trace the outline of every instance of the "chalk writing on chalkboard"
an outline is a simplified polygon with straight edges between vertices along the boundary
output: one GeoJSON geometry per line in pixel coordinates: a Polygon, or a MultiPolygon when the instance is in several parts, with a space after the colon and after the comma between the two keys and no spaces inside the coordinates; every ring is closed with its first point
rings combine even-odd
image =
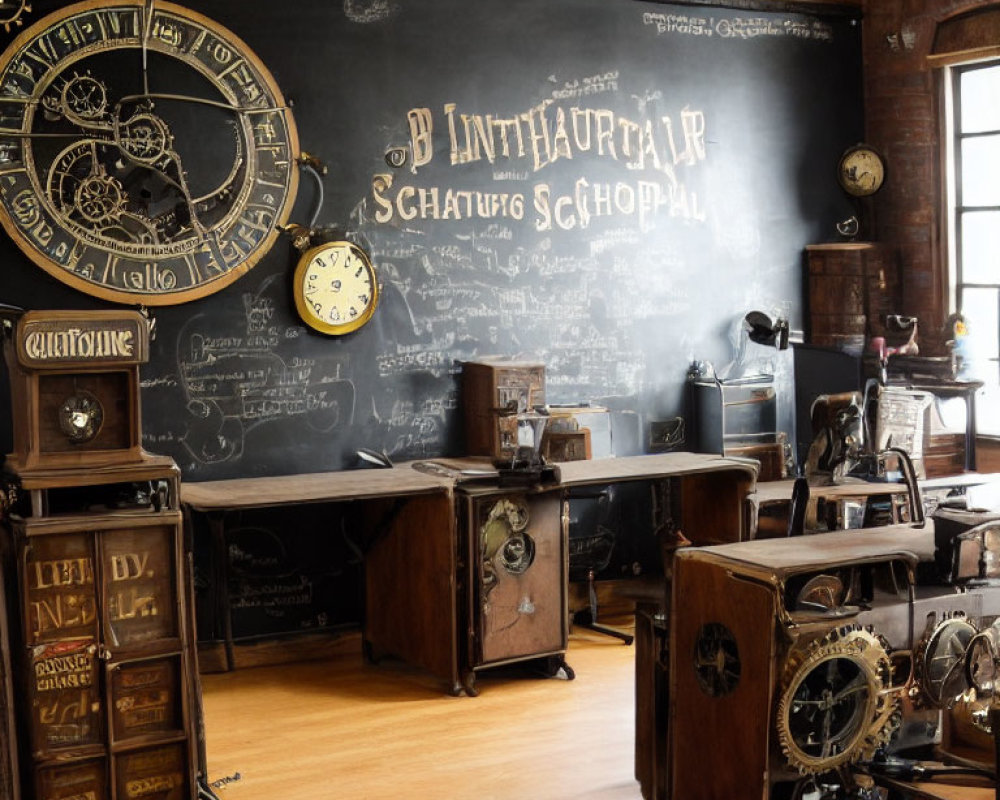
{"type": "Polygon", "coordinates": [[[285,351],[302,333],[301,326],[275,324],[275,298],[268,293],[272,281],[268,281],[255,293],[245,293],[242,298],[243,328],[226,335],[213,334],[206,315],[195,315],[183,326],[177,340],[178,378],[187,401],[188,427],[181,441],[191,457],[203,464],[240,458],[246,434],[259,425],[300,417],[311,430],[325,433],[350,425],[354,415],[355,391],[353,383],[341,375],[348,363],[346,358],[330,354],[318,356],[286,355],[285,351]]]}
{"type": "Polygon", "coordinates": [[[834,37],[832,26],[822,21],[785,18],[761,17],[704,17],[652,12],[643,12],[643,24],[654,27],[659,35],[675,34],[696,37],[700,36],[739,40],[755,39],[762,37],[787,37],[832,42],[834,37]]]}
{"type": "Polygon", "coordinates": [[[399,9],[397,4],[388,0],[344,0],[344,13],[349,20],[355,23],[370,23],[384,21],[394,15],[399,9]]]}

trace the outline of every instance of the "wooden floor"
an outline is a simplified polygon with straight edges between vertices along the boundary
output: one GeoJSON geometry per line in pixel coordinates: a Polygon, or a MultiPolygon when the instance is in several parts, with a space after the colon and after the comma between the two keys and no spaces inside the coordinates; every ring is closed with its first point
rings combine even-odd
{"type": "Polygon", "coordinates": [[[383,800],[642,800],[633,769],[634,713],[634,646],[584,630],[573,629],[567,659],[577,679],[523,677],[505,670],[479,673],[479,697],[450,697],[442,684],[421,671],[392,660],[376,666],[363,663],[358,636],[348,636],[333,659],[272,667],[257,667],[203,677],[209,779],[220,800],[383,800]]]}

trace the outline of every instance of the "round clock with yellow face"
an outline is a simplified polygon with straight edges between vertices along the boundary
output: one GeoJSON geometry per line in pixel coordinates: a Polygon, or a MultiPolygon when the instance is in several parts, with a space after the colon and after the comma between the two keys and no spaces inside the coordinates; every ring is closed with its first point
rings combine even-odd
{"type": "Polygon", "coordinates": [[[293,277],[293,292],[297,311],[304,322],[314,329],[323,333],[337,335],[349,333],[358,329],[371,319],[378,301],[379,289],[374,268],[365,252],[354,243],[343,241],[333,241],[308,249],[300,258],[293,277]]]}
{"type": "Polygon", "coordinates": [[[857,197],[863,197],[871,195],[878,191],[884,183],[885,177],[885,164],[880,154],[868,145],[859,144],[847,150],[841,158],[838,167],[838,179],[841,186],[848,194],[857,197]]]}
{"type": "Polygon", "coordinates": [[[0,222],[27,257],[54,277],[84,292],[116,302],[152,305],[174,304],[202,297],[226,286],[250,269],[269,250],[287,219],[297,189],[298,140],[293,118],[271,74],[244,42],[210,18],[164,0],[87,0],[59,8],[21,33],[0,56],[0,222]]]}

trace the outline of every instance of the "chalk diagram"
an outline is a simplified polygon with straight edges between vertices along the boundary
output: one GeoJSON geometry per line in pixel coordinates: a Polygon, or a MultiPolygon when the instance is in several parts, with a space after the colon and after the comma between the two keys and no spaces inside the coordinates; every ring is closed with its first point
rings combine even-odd
{"type": "Polygon", "coordinates": [[[206,334],[208,314],[198,314],[185,323],[177,338],[178,374],[188,413],[186,431],[180,440],[190,456],[203,465],[238,460],[242,455],[247,434],[258,427],[290,418],[301,418],[309,430],[325,435],[349,427],[354,418],[355,388],[352,381],[342,376],[347,360],[336,356],[314,358],[286,355],[302,332],[301,325],[275,325],[275,299],[266,293],[274,279],[267,279],[256,294],[243,294],[244,329],[240,335],[224,336],[206,334]]]}

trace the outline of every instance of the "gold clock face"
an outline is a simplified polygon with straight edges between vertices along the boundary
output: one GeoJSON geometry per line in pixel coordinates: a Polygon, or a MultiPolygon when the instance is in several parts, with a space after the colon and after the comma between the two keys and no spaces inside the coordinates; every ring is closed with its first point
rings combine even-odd
{"type": "Polygon", "coordinates": [[[295,272],[293,289],[296,306],[301,319],[314,329],[327,334],[344,334],[358,329],[371,318],[377,305],[379,290],[374,269],[368,257],[361,248],[350,242],[339,241],[322,244],[307,251],[301,256],[295,272]]]}
{"type": "Polygon", "coordinates": [[[880,155],[870,147],[859,145],[848,150],[841,158],[838,169],[838,179],[843,189],[853,196],[859,197],[871,195],[880,190],[885,178],[885,172],[884,163],[880,155]]]}
{"type": "Polygon", "coordinates": [[[294,121],[271,75],[250,49],[231,32],[196,12],[165,2],[87,0],[54,12],[23,31],[0,57],[0,222],[27,256],[53,276],[82,291],[117,302],[162,305],[184,302],[218,291],[246,272],[269,250],[285,222],[296,192],[298,143],[294,121]]]}

